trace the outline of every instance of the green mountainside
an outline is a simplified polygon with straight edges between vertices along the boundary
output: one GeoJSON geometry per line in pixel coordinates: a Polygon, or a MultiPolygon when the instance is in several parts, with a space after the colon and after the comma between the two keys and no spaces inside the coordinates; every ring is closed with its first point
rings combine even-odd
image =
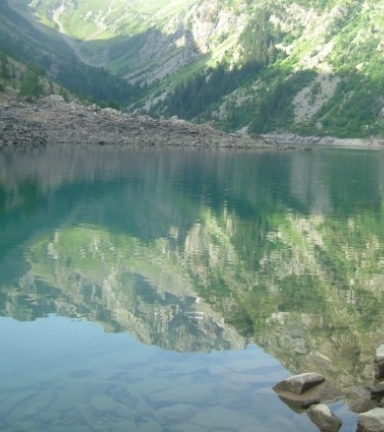
{"type": "MultiPolygon", "coordinates": [[[[73,50],[56,31],[44,26],[37,25],[34,20],[28,21],[24,15],[17,12],[9,6],[7,2],[0,2],[0,51],[2,68],[7,64],[18,63],[17,69],[21,70],[28,69],[40,70],[38,76],[45,75],[55,82],[59,83],[73,93],[90,100],[107,103],[113,99],[114,103],[123,105],[129,103],[137,92],[135,88],[125,80],[114,75],[105,69],[93,66],[81,61],[73,50]]],[[[4,87],[11,86],[15,88],[19,88],[22,75],[15,70],[8,74],[0,73],[0,83],[4,87]]],[[[35,79],[33,84],[37,84],[35,79]]]]}
{"type": "Polygon", "coordinates": [[[79,92],[93,97],[96,101],[114,99],[126,109],[141,108],[155,116],[177,116],[197,122],[212,122],[226,130],[245,130],[252,133],[291,132],[306,135],[331,135],[341,137],[359,137],[380,136],[384,133],[383,51],[384,47],[384,2],[371,0],[261,0],[252,2],[248,0],[173,0],[168,2],[157,0],[147,2],[114,0],[64,0],[60,2],[33,0],[9,0],[1,6],[0,30],[8,25],[7,32],[1,32],[0,47],[7,47],[25,59],[29,54],[62,84],[79,92]],[[23,19],[26,24],[22,28],[29,36],[23,38],[19,29],[9,29],[9,22],[23,19]],[[31,40],[40,42],[31,49],[28,45],[31,40]],[[96,91],[97,85],[105,90],[102,95],[96,91]],[[95,84],[88,78],[95,76],[95,84]]]}

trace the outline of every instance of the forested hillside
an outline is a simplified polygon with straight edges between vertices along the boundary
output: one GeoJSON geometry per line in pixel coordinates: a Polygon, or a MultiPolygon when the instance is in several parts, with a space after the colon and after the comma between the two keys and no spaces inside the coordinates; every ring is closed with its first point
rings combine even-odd
{"type": "Polygon", "coordinates": [[[341,137],[368,137],[384,135],[384,55],[384,0],[291,0],[261,1],[225,0],[156,1],[145,2],[65,0],[61,2],[9,0],[0,6],[0,47],[8,49],[26,60],[34,60],[63,85],[99,101],[114,100],[125,109],[141,108],[155,116],[176,116],[198,122],[212,122],[226,130],[246,130],[253,133],[292,132],[304,135],[331,135],[341,137]]]}
{"type": "MultiPolygon", "coordinates": [[[[71,92],[81,98],[107,104],[111,102],[123,105],[129,103],[138,94],[138,89],[123,79],[112,74],[106,69],[89,65],[79,60],[69,45],[53,30],[35,26],[8,6],[7,2],[0,2],[0,47],[2,67],[6,69],[6,64],[18,59],[19,66],[2,75],[10,80],[11,85],[18,87],[22,84],[25,75],[31,86],[39,86],[38,79],[44,75],[59,83],[71,92]],[[28,70],[27,74],[22,73],[24,69],[28,70]],[[20,62],[27,65],[27,67],[20,65],[20,62]]],[[[26,93],[36,96],[40,93],[45,93],[40,89],[25,89],[26,93]]],[[[7,84],[3,82],[3,86],[7,84]]]]}

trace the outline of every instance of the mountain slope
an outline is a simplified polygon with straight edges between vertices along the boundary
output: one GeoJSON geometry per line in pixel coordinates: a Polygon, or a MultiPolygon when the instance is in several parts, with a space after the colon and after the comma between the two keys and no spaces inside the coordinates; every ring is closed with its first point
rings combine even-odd
{"type": "Polygon", "coordinates": [[[113,75],[104,69],[87,64],[78,59],[73,49],[56,30],[42,25],[36,22],[33,17],[9,7],[8,2],[0,2],[0,50],[24,63],[37,65],[44,68],[50,78],[58,82],[73,92],[99,102],[114,99],[119,103],[126,103],[131,100],[138,90],[124,80],[113,75]]]}
{"type": "Polygon", "coordinates": [[[232,130],[247,128],[251,132],[292,132],[304,134],[366,137],[383,133],[384,94],[383,90],[384,2],[369,0],[303,0],[251,1],[233,0],[220,1],[195,0],[166,2],[162,0],[147,2],[64,0],[60,2],[8,0],[13,9],[27,18],[34,26],[54,31],[81,60],[93,65],[101,66],[140,88],[129,101],[155,115],[175,115],[195,121],[214,121],[222,128],[232,130]]]}

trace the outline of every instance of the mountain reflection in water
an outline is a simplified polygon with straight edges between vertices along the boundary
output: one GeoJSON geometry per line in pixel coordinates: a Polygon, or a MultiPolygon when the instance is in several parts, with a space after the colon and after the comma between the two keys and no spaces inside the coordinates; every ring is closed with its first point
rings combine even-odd
{"type": "Polygon", "coordinates": [[[0,153],[0,266],[0,314],[22,321],[30,321],[52,314],[98,322],[109,332],[128,332],[142,343],[177,352],[206,352],[241,349],[254,342],[276,358],[292,373],[316,371],[330,378],[343,390],[372,381],[374,351],[383,342],[384,230],[384,154],[377,152],[330,150],[284,153],[211,152],[178,150],[49,148],[42,151],[0,153]]]}

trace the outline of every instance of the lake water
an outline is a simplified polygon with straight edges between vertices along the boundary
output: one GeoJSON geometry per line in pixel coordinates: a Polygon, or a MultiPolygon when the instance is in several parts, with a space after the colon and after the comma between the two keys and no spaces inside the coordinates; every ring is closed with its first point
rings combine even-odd
{"type": "Polygon", "coordinates": [[[318,430],[305,413],[292,411],[272,390],[273,385],[292,374],[313,371],[323,374],[348,396],[342,400],[329,402],[332,409],[343,422],[342,431],[355,431],[356,415],[347,407],[363,387],[373,382],[373,355],[384,339],[384,152],[327,149],[255,153],[249,152],[91,148],[72,148],[0,152],[0,431],[21,432],[63,431],[78,432],[309,432],[318,430]]]}

